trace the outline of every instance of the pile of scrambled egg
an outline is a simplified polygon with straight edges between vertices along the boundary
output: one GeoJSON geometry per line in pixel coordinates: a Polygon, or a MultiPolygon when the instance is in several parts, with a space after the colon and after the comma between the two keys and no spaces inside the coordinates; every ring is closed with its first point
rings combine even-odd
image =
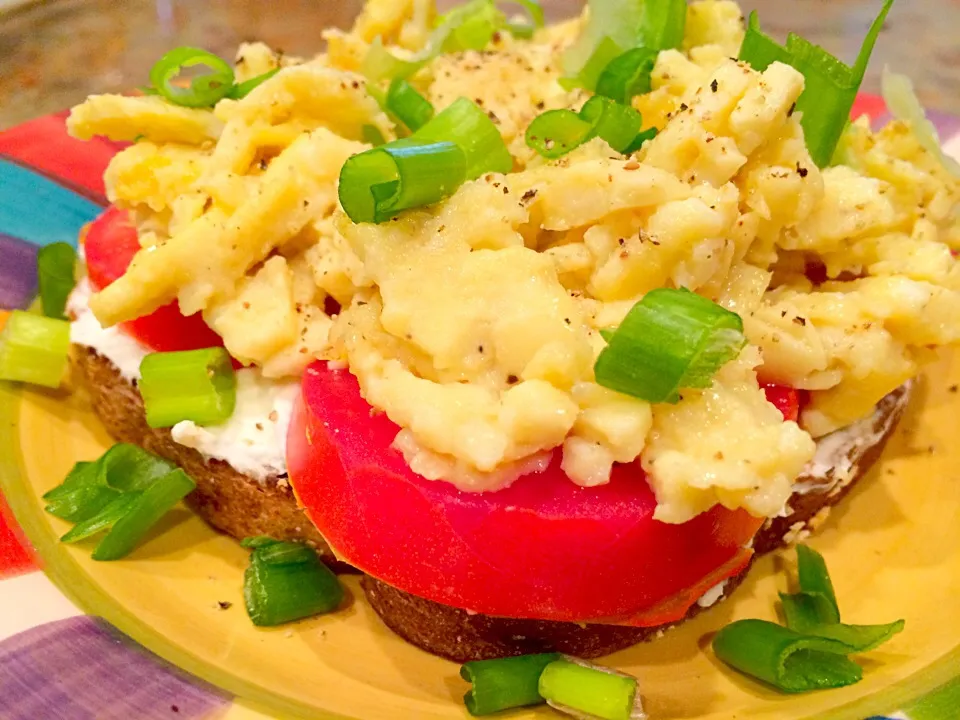
{"type": "Polygon", "coordinates": [[[761,74],[734,60],[745,30],[739,6],[725,0],[700,0],[689,5],[684,47],[660,53],[653,74],[653,91],[633,103],[660,133],[631,158],[619,155],[597,138],[555,162],[538,157],[524,142],[524,129],[544,109],[579,108],[588,94],[561,88],[561,54],[578,37],[584,18],[540,29],[530,41],[496,35],[490,49],[441,55],[411,80],[438,110],[465,96],[489,113],[514,157],[514,171],[469,181],[446,201],[378,225],[352,223],[338,206],[337,179],[345,159],[370,147],[361,141],[366,124],[393,140],[396,129],[368,91],[359,67],[374,38],[411,50],[423,46],[433,19],[430,2],[371,0],[351,32],[326,31],[327,52],[307,62],[285,57],[261,44],[244,45],[236,61],[238,81],[284,67],[241,101],[223,99],[211,110],[177,107],[157,97],[94,96],[73,110],[68,125],[74,136],[139,140],[114,158],[105,176],[110,200],[134,214],[143,247],[125,276],[92,298],[91,307],[104,326],[134,318],[176,299],[185,314],[201,312],[234,357],[272,377],[297,376],[316,358],[344,363],[358,379],[365,399],[402,428],[394,444],[416,472],[473,491],[496,489],[546,465],[553,449],[562,446],[563,468],[573,481],[588,487],[608,481],[612,465],[640,460],[658,500],[657,518],[681,523],[719,503],[769,517],[779,512],[820,437],[869,414],[883,396],[916,374],[933,349],[960,340],[960,240],[956,216],[960,184],[900,121],[873,132],[865,118],[848,127],[837,154],[843,163],[821,170],[810,159],[794,105],[805,84],[800,72],[777,62],[761,74]],[[604,343],[598,330],[615,326],[647,291],[661,287],[687,287],[742,316],[749,345],[705,390],[687,390],[678,404],[650,404],[597,385],[592,366],[604,343]],[[810,391],[800,424],[785,421],[757,383],[761,380],[810,391]],[[827,279],[815,286],[807,276],[813,264],[827,279]]]}

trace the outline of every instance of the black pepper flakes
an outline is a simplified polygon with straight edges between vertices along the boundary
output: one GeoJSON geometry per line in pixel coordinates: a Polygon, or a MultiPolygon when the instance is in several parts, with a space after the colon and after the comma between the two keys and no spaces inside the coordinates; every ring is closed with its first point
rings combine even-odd
{"type": "Polygon", "coordinates": [[[797,316],[793,318],[793,322],[801,326],[806,326],[807,322],[806,319],[800,316],[797,316]]]}
{"type": "Polygon", "coordinates": [[[507,376],[506,380],[507,384],[512,385],[516,384],[519,380],[518,376],[514,375],[515,374],[511,374],[507,376]]]}
{"type": "Polygon", "coordinates": [[[682,104],[678,107],[681,112],[685,111],[689,109],[689,106],[685,103],[680,103],[682,104]]]}
{"type": "Polygon", "coordinates": [[[715,93],[718,92],[718,82],[715,78],[711,83],[710,88],[711,86],[711,91],[715,93]]]}
{"type": "Polygon", "coordinates": [[[232,602],[226,601],[218,601],[218,605],[221,610],[227,610],[231,608],[233,604],[232,602]]]}
{"type": "Polygon", "coordinates": [[[955,394],[958,392],[958,386],[959,385],[955,384],[951,385],[948,389],[949,392],[955,394]]]}
{"type": "Polygon", "coordinates": [[[522,201],[527,202],[531,201],[535,198],[537,194],[537,190],[531,189],[525,192],[522,197],[522,201]]]}
{"type": "Polygon", "coordinates": [[[791,117],[795,111],[796,109],[796,102],[794,102],[789,109],[787,115],[787,117],[791,117]]]}
{"type": "Polygon", "coordinates": [[[802,178],[808,177],[807,176],[810,171],[806,168],[801,166],[799,161],[796,166],[798,175],[802,178]]]}

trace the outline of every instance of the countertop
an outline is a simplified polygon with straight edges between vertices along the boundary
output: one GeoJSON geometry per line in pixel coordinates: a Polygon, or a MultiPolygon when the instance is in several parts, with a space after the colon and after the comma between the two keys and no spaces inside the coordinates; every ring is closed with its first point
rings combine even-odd
{"type": "MultiPolygon", "coordinates": [[[[310,55],[320,49],[320,30],[329,24],[347,28],[362,3],[356,0],[127,0],[49,0],[0,13],[0,128],[68,107],[92,93],[121,91],[144,83],[150,66],[169,48],[181,45],[201,46],[229,58],[240,41],[260,39],[291,54],[310,55]]],[[[960,115],[960,45],[956,40],[960,25],[960,0],[900,0],[893,8],[875,53],[863,90],[878,92],[879,74],[885,63],[913,77],[922,101],[928,108],[960,115]]],[[[743,11],[758,9],[763,27],[781,40],[789,30],[795,31],[849,62],[856,56],[863,35],[880,6],[880,0],[742,0],[743,11]]],[[[578,12],[583,0],[542,0],[549,16],[559,18],[578,12]]]]}

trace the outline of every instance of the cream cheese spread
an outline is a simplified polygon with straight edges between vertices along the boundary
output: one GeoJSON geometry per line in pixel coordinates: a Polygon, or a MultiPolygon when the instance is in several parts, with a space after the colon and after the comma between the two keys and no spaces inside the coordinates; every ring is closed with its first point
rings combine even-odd
{"type": "MultiPolygon", "coordinates": [[[[173,440],[182,445],[196,449],[206,458],[224,461],[239,472],[262,482],[286,474],[285,452],[287,431],[299,384],[296,380],[281,381],[265,379],[258,369],[245,368],[237,371],[236,407],[229,420],[220,425],[201,427],[190,421],[181,422],[170,429],[173,440]]],[[[151,350],[117,327],[103,328],[87,305],[93,290],[85,277],[77,286],[69,298],[67,309],[72,318],[70,335],[72,343],[90,348],[110,361],[125,379],[134,383],[140,378],[140,362],[151,350]]]]}

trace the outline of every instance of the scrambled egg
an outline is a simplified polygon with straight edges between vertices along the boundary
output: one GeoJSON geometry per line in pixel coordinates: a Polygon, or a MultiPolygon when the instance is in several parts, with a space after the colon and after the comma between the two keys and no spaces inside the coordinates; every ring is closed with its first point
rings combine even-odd
{"type": "Polygon", "coordinates": [[[273,377],[298,376],[314,358],[347,363],[368,402],[403,428],[394,444],[417,473],[474,491],[496,489],[545,466],[553,449],[562,447],[562,465],[571,480],[586,487],[606,483],[614,463],[641,463],[658,498],[657,518],[679,524],[719,503],[767,517],[778,513],[821,436],[869,414],[879,399],[918,372],[930,349],[960,341],[960,268],[951,251],[960,248],[956,215],[960,184],[900,121],[874,133],[864,118],[848,127],[837,153],[838,165],[821,170],[810,160],[794,105],[805,84],[799,72],[777,62],[761,73],[733,60],[744,32],[741,10],[726,0],[700,0],[690,5],[683,49],[661,52],[653,71],[653,90],[633,102],[660,134],[631,157],[620,156],[598,139],[551,163],[536,155],[524,142],[525,128],[544,109],[579,108],[587,94],[562,87],[560,56],[582,29],[582,18],[538,31],[531,41],[498,36],[486,51],[441,54],[412,79],[438,110],[464,96],[489,113],[514,157],[514,172],[469,181],[447,200],[380,225],[352,224],[338,207],[336,182],[345,159],[370,147],[363,142],[365,125],[393,139],[397,131],[369,93],[358,69],[376,38],[413,52],[426,43],[434,14],[432,2],[370,0],[352,32],[327,31],[328,52],[308,61],[282,57],[260,43],[241,47],[236,70],[240,80],[283,68],[242,100],[222,100],[212,111],[175,107],[156,97],[93,96],[73,111],[68,126],[77,138],[100,134],[138,142],[116,156],[105,175],[110,201],[133,211],[143,247],[125,276],[94,297],[90,306],[105,326],[132,319],[177,298],[184,313],[201,312],[235,357],[273,377]],[[678,404],[653,405],[597,385],[592,365],[605,344],[598,331],[616,325],[646,292],[659,287],[687,287],[742,315],[749,346],[703,390],[684,391],[678,404]],[[765,397],[757,377],[810,392],[801,423],[786,422],[765,397]],[[816,267],[826,281],[811,283],[808,268],[816,267]]]}

